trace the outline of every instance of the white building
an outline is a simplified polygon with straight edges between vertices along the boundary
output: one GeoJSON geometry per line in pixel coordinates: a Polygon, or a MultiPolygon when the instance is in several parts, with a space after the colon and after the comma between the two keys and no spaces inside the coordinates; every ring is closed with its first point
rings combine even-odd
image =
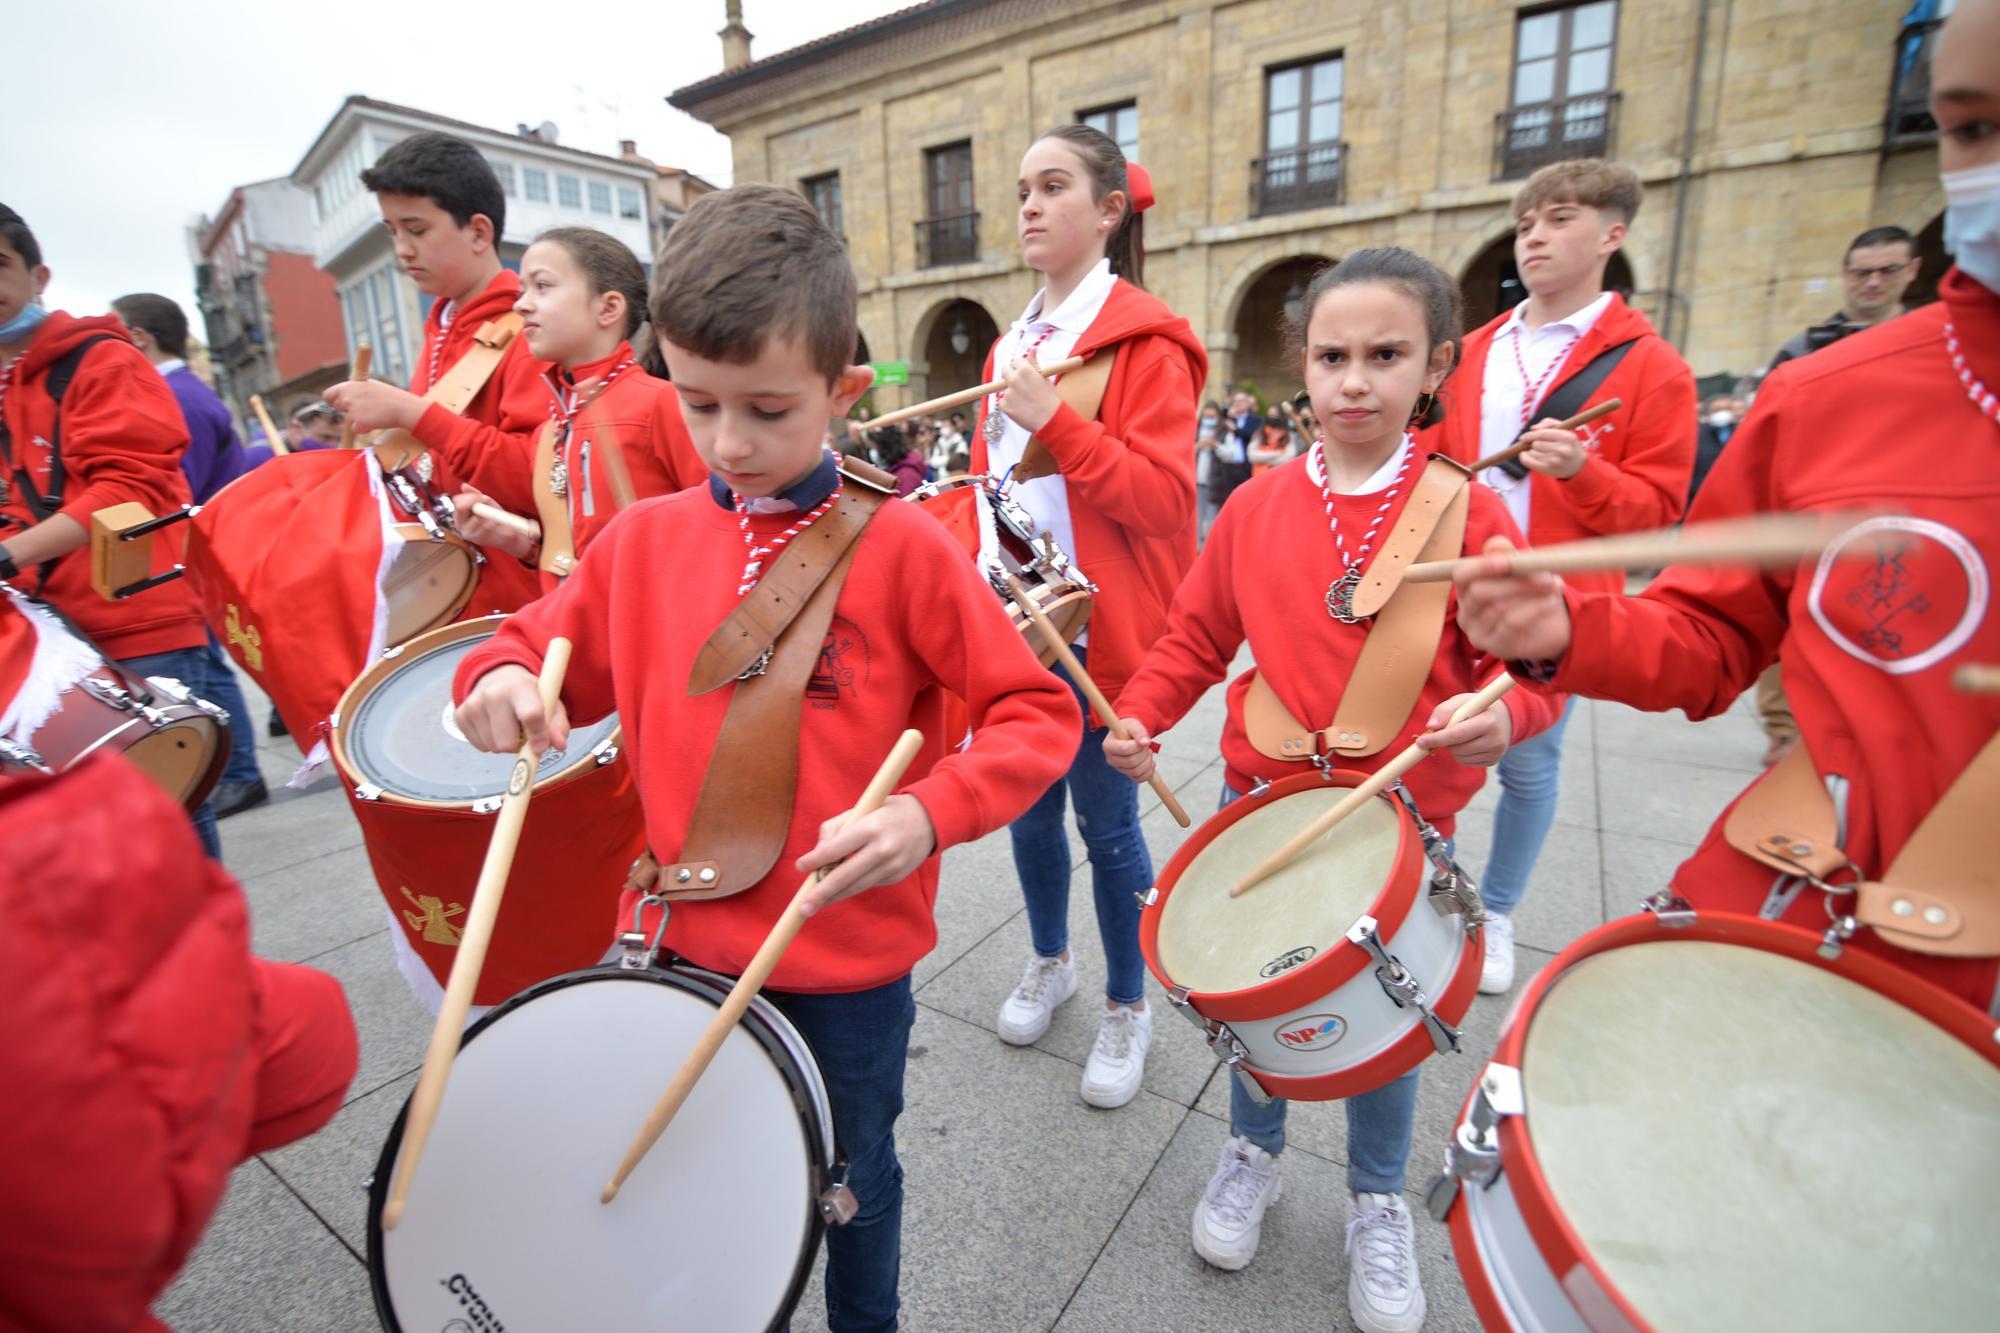
{"type": "Polygon", "coordinates": [[[473,143],[493,165],[506,198],[506,220],[500,246],[501,262],[513,269],[536,234],[557,225],[588,225],[623,240],[649,268],[654,249],[649,228],[649,196],[658,172],[635,152],[629,160],[558,145],[552,124],[511,134],[356,95],[349,96],[294,169],[291,180],[312,196],[315,262],[336,279],[349,353],[361,335],[374,345],[374,374],[396,383],[407,383],[429,302],[400,271],[373,196],[361,185],[360,174],[395,143],[417,131],[438,130],[473,143]]]}

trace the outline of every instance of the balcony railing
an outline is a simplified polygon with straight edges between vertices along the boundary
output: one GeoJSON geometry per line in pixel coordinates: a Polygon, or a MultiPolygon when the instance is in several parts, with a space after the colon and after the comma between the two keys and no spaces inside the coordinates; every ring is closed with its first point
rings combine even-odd
{"type": "Polygon", "coordinates": [[[1929,107],[1931,58],[1937,35],[1943,21],[1939,19],[1902,27],[1895,41],[1885,128],[1885,146],[1933,142],[1939,129],[1929,107]]]}
{"type": "Polygon", "coordinates": [[[1345,141],[1329,141],[1254,159],[1251,164],[1251,215],[1260,216],[1342,204],[1344,200],[1345,141]]]}
{"type": "Polygon", "coordinates": [[[927,268],[971,262],[979,257],[979,212],[972,212],[920,220],[915,223],[918,268],[927,268]]]}
{"type": "Polygon", "coordinates": [[[1523,178],[1546,164],[1575,158],[1612,156],[1620,92],[1607,92],[1511,108],[1497,115],[1494,150],[1494,180],[1523,178]]]}

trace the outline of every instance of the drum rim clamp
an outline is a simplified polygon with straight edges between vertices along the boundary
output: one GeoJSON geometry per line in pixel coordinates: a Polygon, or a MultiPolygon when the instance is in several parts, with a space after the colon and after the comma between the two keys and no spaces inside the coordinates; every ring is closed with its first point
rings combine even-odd
{"type": "Polygon", "coordinates": [[[1515,1067],[1495,1062],[1488,1065],[1476,1085],[1464,1116],[1455,1127],[1443,1167],[1425,1191],[1426,1208],[1434,1220],[1444,1223],[1464,1184],[1473,1183],[1483,1189],[1491,1187],[1503,1172],[1497,1128],[1501,1119],[1525,1115],[1525,1102],[1520,1071],[1515,1067]]]}
{"type": "Polygon", "coordinates": [[[1364,914],[1346,934],[1345,939],[1363,949],[1376,964],[1375,975],[1385,994],[1400,1009],[1415,1009],[1422,1017],[1423,1026],[1430,1036],[1437,1053],[1457,1053],[1461,1048],[1461,1031],[1438,1016],[1414,975],[1393,955],[1387,952],[1380,939],[1378,923],[1373,916],[1364,914]]]}

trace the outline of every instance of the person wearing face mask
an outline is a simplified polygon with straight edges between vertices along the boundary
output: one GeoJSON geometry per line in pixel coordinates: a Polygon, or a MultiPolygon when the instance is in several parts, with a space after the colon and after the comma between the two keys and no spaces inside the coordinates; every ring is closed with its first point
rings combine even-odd
{"type": "Polygon", "coordinates": [[[1819,324],[1807,328],[1786,342],[1774,357],[1770,369],[1792,359],[1812,353],[1851,334],[1904,314],[1903,297],[1919,270],[1915,238],[1900,225],[1869,228],[1851,241],[1843,260],[1841,271],[1843,306],[1819,324]]]}
{"type": "Polygon", "coordinates": [[[2000,694],[1967,692],[1953,683],[1959,666],[2000,663],[2000,616],[1993,612],[1994,557],[2000,550],[2000,171],[2000,0],[1959,0],[1936,44],[1930,87],[1947,207],[1946,246],[1956,257],[1934,303],[1777,368],[1707,480],[1689,522],[1867,506],[1872,512],[1819,556],[1782,569],[1671,567],[1638,597],[1568,591],[1547,575],[1510,577],[1497,559],[1458,577],[1459,622],[1474,643],[1511,663],[1525,690],[1567,690],[1651,710],[1681,709],[1696,720],[1722,713],[1768,663],[1780,661],[1800,732],[1799,747],[1740,796],[1670,883],[1693,906],[1781,920],[1882,958],[1985,1010],[2000,1015],[2000,897],[1980,835],[2000,802],[2000,694]],[[1769,838],[1787,827],[1825,830],[1812,840],[1769,838]]]}
{"type": "Polygon", "coordinates": [[[1743,410],[1741,400],[1729,395],[1716,395],[1709,400],[1698,432],[1696,455],[1690,481],[1688,504],[1692,503],[1707,474],[1734,432],[1743,410]]]}

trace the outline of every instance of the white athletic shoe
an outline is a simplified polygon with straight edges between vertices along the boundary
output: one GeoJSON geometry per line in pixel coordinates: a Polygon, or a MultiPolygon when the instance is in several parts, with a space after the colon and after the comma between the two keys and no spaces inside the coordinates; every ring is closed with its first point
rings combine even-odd
{"type": "Polygon", "coordinates": [[[1363,1193],[1352,1196],[1346,1247],[1349,1269],[1348,1295],[1351,1318],[1364,1333],[1416,1333],[1425,1321],[1426,1305],[1418,1273],[1413,1220],[1406,1201],[1401,1195],[1363,1193]]]}
{"type": "Polygon", "coordinates": [[[1233,1137],[1224,1145],[1218,1166],[1195,1209],[1192,1224],[1193,1248],[1208,1264],[1230,1272],[1245,1268],[1253,1259],[1260,1239],[1262,1218],[1267,1208],[1278,1200],[1281,1190],[1280,1161],[1245,1138],[1233,1137]]]}
{"type": "Polygon", "coordinates": [[[1121,1005],[1102,1012],[1097,1035],[1086,1064],[1081,1085],[1081,1097],[1090,1105],[1107,1109],[1122,1107],[1133,1099],[1140,1087],[1152,1030],[1152,1008],[1137,1012],[1130,1006],[1121,1005]]]}
{"type": "Polygon", "coordinates": [[[1478,993],[1493,995],[1503,994],[1510,990],[1514,980],[1516,966],[1513,922],[1510,915],[1489,913],[1484,926],[1484,954],[1478,993]]]}
{"type": "Polygon", "coordinates": [[[1074,995],[1077,986],[1074,962],[1036,956],[1025,969],[1021,982],[1000,1008],[997,1027],[1002,1040],[1013,1045],[1029,1045],[1040,1039],[1049,1027],[1054,1009],[1074,995]]]}

